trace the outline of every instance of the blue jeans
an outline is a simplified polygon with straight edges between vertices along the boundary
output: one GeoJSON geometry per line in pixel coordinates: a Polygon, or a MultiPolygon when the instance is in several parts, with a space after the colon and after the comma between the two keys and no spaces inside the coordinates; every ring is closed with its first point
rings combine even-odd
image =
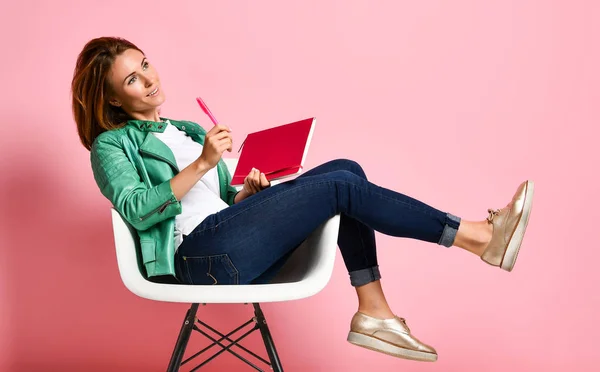
{"type": "Polygon", "coordinates": [[[345,265],[349,273],[351,285],[360,286],[381,278],[377,260],[374,230],[390,236],[410,238],[431,242],[448,247],[452,246],[461,220],[456,216],[441,211],[406,195],[370,183],[359,163],[350,160],[339,159],[327,162],[304,173],[292,180],[275,185],[207,217],[185,238],[175,254],[176,275],[179,281],[188,284],[239,284],[266,283],[273,278],[291,254],[314,230],[335,214],[341,214],[338,243],[345,265]]]}

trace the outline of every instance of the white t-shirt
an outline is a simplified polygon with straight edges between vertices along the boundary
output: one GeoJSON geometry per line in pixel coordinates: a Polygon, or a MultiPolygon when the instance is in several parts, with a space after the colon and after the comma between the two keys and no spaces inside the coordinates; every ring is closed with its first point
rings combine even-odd
{"type": "MultiPolygon", "coordinates": [[[[217,212],[228,207],[228,204],[220,198],[220,188],[217,167],[212,167],[192,188],[181,200],[182,209],[182,213],[175,217],[175,245],[177,249],[183,239],[182,234],[189,235],[207,216],[217,212]]],[[[178,167],[180,171],[187,167],[201,155],[203,146],[195,141],[183,131],[181,131],[167,120],[164,133],[152,132],[155,136],[167,145],[173,153],[178,167]]]]}

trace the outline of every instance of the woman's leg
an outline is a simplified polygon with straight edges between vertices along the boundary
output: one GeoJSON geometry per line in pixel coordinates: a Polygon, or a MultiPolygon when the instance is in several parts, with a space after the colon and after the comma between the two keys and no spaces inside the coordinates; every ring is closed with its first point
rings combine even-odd
{"type": "MultiPolygon", "coordinates": [[[[372,260],[377,263],[375,237],[373,229],[372,229],[361,222],[342,213],[340,216],[340,225],[338,237],[338,246],[343,247],[343,251],[350,252],[353,245],[351,242],[362,241],[369,246],[361,250],[373,255],[372,260]]],[[[366,175],[363,169],[357,162],[346,159],[335,159],[324,163],[313,168],[301,174],[296,178],[301,178],[329,173],[335,171],[345,170],[353,173],[362,178],[367,179],[366,175]]],[[[257,278],[253,280],[253,283],[268,283],[277,273],[285,263],[293,251],[283,257],[275,264],[257,278]]],[[[357,254],[365,254],[360,252],[357,254]]],[[[342,257],[349,257],[347,255],[342,257]]]]}
{"type": "MultiPolygon", "coordinates": [[[[207,218],[184,241],[178,251],[181,273],[185,274],[184,280],[205,284],[234,282],[248,283],[265,271],[291,250],[296,247],[315,229],[333,215],[342,214],[369,227],[388,235],[412,238],[451,246],[459,226],[459,219],[407,196],[378,186],[347,170],[338,170],[320,174],[306,174],[291,181],[276,185],[207,218]],[[234,279],[217,280],[205,272],[196,277],[195,271],[204,271],[220,263],[234,279]]],[[[379,279],[379,275],[374,246],[374,239],[358,236],[341,244],[340,248],[354,286],[361,286],[379,279]]],[[[357,230],[349,227],[348,233],[357,230]]]]}
{"type": "MultiPolygon", "coordinates": [[[[347,267],[355,266],[354,262],[363,262],[371,265],[368,269],[354,272],[350,271],[350,277],[351,283],[355,286],[361,285],[365,282],[369,282],[380,278],[378,267],[374,229],[368,226],[359,220],[350,216],[346,213],[342,212],[340,215],[340,225],[338,237],[338,245],[344,253],[343,258],[347,267]]],[[[337,159],[325,163],[310,170],[299,176],[298,178],[312,177],[338,171],[347,171],[365,180],[368,180],[363,168],[356,162],[348,159],[337,159]]]]}
{"type": "MultiPolygon", "coordinates": [[[[352,251],[353,242],[361,241],[368,247],[363,247],[357,252],[366,252],[373,255],[372,261],[377,263],[374,230],[361,222],[342,213],[341,217],[338,244],[344,252],[352,251]]],[[[358,299],[358,310],[370,316],[383,319],[392,318],[394,314],[387,302],[379,279],[366,284],[355,286],[358,299]]],[[[491,237],[493,227],[484,220],[477,222],[461,220],[454,243],[454,245],[480,256],[491,237]]],[[[338,170],[347,170],[362,178],[368,179],[363,169],[357,162],[346,159],[336,159],[318,166],[302,174],[298,178],[327,173],[338,170]]],[[[282,260],[280,267],[286,262],[282,260]]],[[[270,278],[274,273],[269,273],[270,278]]],[[[278,270],[274,266],[273,271],[278,270]]]]}
{"type": "MultiPolygon", "coordinates": [[[[340,226],[338,240],[338,245],[341,250],[348,253],[342,256],[345,261],[350,260],[352,256],[370,255],[368,262],[372,262],[377,265],[376,244],[374,230],[360,221],[343,213],[340,216],[340,226]],[[361,242],[362,246],[358,246],[355,242],[361,242]]],[[[380,274],[377,266],[372,270],[363,271],[368,278],[374,278],[374,280],[362,285],[362,281],[358,281],[354,284],[358,300],[358,310],[368,315],[382,319],[391,318],[395,315],[388,304],[383,291],[380,280],[380,274]]],[[[337,159],[325,163],[314,168],[300,175],[298,178],[327,173],[338,170],[347,170],[366,180],[368,180],[363,168],[357,162],[346,159],[337,159]]],[[[354,277],[359,276],[355,272],[354,277]]]]}

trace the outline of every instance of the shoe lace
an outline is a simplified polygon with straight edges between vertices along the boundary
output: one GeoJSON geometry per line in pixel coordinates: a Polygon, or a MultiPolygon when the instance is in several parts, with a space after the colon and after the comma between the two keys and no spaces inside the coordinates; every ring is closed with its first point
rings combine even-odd
{"type": "Polygon", "coordinates": [[[488,217],[485,219],[490,223],[492,223],[494,217],[500,213],[500,209],[488,209],[488,213],[489,213],[488,217]]]}
{"type": "Polygon", "coordinates": [[[406,319],[401,317],[397,317],[398,320],[401,321],[408,330],[410,333],[410,328],[408,326],[406,322],[406,319]]]}

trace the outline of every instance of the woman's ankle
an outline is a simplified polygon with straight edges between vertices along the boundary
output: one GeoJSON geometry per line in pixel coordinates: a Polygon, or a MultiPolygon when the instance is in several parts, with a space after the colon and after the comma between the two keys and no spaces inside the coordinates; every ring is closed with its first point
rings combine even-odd
{"type": "Polygon", "coordinates": [[[461,221],[455,241],[453,245],[466,250],[478,256],[482,255],[490,241],[492,236],[492,226],[485,220],[481,221],[461,221]]]}
{"type": "Polygon", "coordinates": [[[377,319],[389,319],[394,318],[395,314],[389,308],[387,309],[382,309],[364,308],[358,307],[358,311],[364,314],[377,319]]]}
{"type": "Polygon", "coordinates": [[[395,317],[385,298],[380,280],[375,280],[375,281],[356,287],[355,286],[358,298],[358,311],[372,317],[379,319],[389,319],[395,317]]]}

